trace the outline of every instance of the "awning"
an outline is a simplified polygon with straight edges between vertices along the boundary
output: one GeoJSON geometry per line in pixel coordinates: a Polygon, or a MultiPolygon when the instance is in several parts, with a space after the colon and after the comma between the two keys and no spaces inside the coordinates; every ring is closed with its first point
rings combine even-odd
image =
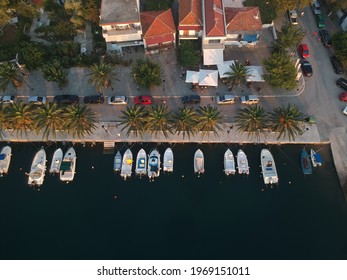
{"type": "Polygon", "coordinates": [[[229,61],[224,61],[224,63],[222,64],[218,64],[217,66],[219,74],[220,79],[221,78],[225,78],[229,76],[227,75],[223,75],[227,72],[230,72],[231,71],[230,66],[234,64],[236,62],[233,60],[229,61]]]}
{"type": "Polygon", "coordinates": [[[218,85],[218,71],[216,70],[205,70],[201,69],[200,71],[199,80],[199,85],[202,86],[212,86],[217,87],[218,85]]]}
{"type": "Polygon", "coordinates": [[[250,76],[247,77],[247,82],[265,82],[264,78],[263,77],[264,73],[263,72],[263,67],[261,66],[248,66],[246,67],[250,70],[249,73],[250,76]]]}
{"type": "Polygon", "coordinates": [[[223,64],[223,59],[224,61],[223,54],[223,49],[204,49],[203,51],[204,65],[214,65],[223,64]]]}
{"type": "Polygon", "coordinates": [[[199,72],[193,71],[191,71],[187,70],[186,73],[186,83],[199,83],[199,72]]]}
{"type": "Polygon", "coordinates": [[[257,41],[257,35],[244,35],[242,40],[245,41],[249,42],[253,42],[257,41]]]}

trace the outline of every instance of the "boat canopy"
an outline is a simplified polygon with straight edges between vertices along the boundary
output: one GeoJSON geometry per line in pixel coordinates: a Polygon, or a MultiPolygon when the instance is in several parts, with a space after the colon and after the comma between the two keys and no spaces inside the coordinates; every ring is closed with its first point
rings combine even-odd
{"type": "Polygon", "coordinates": [[[6,154],[0,154],[0,160],[4,160],[6,158],[6,154]]]}
{"type": "Polygon", "coordinates": [[[63,162],[62,162],[60,170],[63,171],[67,171],[71,170],[71,162],[65,162],[67,161],[63,162]]]}
{"type": "Polygon", "coordinates": [[[127,159],[126,162],[128,165],[131,165],[133,161],[131,160],[133,159],[127,159]]]}
{"type": "Polygon", "coordinates": [[[318,163],[322,163],[323,162],[322,158],[320,154],[316,153],[314,156],[316,162],[318,163]]]}

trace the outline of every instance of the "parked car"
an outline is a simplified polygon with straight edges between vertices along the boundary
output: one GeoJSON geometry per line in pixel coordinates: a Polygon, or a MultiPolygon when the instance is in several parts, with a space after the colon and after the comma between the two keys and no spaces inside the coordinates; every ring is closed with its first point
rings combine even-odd
{"type": "Polygon", "coordinates": [[[311,77],[313,74],[312,66],[311,65],[308,61],[305,60],[301,62],[301,68],[304,75],[304,76],[309,77],[311,77]]]}
{"type": "Polygon", "coordinates": [[[231,104],[235,102],[235,96],[233,95],[220,95],[222,96],[217,96],[216,99],[217,104],[221,104],[219,105],[226,104],[231,104]]]}
{"type": "Polygon", "coordinates": [[[320,32],[319,33],[321,40],[321,41],[325,47],[331,47],[332,45],[332,41],[331,37],[327,31],[328,30],[322,29],[318,31],[320,32]]]}
{"type": "Polygon", "coordinates": [[[246,96],[241,96],[241,104],[251,105],[252,104],[256,104],[260,101],[259,100],[258,96],[254,95],[250,95],[246,96]]]}
{"type": "Polygon", "coordinates": [[[314,15],[320,15],[322,14],[321,7],[318,1],[316,0],[314,2],[313,0],[312,7],[312,8],[314,15]]]}
{"type": "Polygon", "coordinates": [[[306,58],[305,59],[309,57],[309,50],[307,44],[300,44],[298,48],[299,51],[302,58],[306,58]]]}
{"type": "Polygon", "coordinates": [[[46,97],[42,96],[30,96],[28,100],[29,103],[32,104],[37,105],[41,105],[45,103],[46,103],[46,97]]]}
{"type": "Polygon", "coordinates": [[[126,105],[127,103],[127,97],[125,96],[112,96],[108,97],[108,104],[113,105],[126,105]]]}
{"type": "Polygon", "coordinates": [[[347,106],[346,106],[343,111],[343,114],[347,115],[347,106]]]}
{"type": "Polygon", "coordinates": [[[199,104],[200,102],[200,96],[198,95],[190,95],[182,97],[182,103],[185,104],[199,104]]]}
{"type": "Polygon", "coordinates": [[[54,97],[53,101],[58,103],[61,104],[74,104],[79,103],[79,97],[76,95],[58,95],[54,97]]]}
{"type": "Polygon", "coordinates": [[[339,78],[336,82],[337,85],[346,90],[347,90],[347,80],[343,78],[339,78]]]}
{"type": "Polygon", "coordinates": [[[138,96],[134,98],[134,104],[137,105],[148,105],[152,104],[152,97],[147,95],[140,95],[142,96],[138,96]]]}
{"type": "Polygon", "coordinates": [[[323,28],[327,27],[325,25],[325,20],[323,16],[321,15],[316,15],[315,18],[316,16],[316,21],[318,29],[319,28],[323,28]]]}
{"type": "Polygon", "coordinates": [[[14,103],[15,97],[16,96],[11,96],[7,95],[9,96],[0,96],[0,103],[7,104],[9,104],[14,103]]]}
{"type": "Polygon", "coordinates": [[[298,25],[298,16],[296,11],[294,10],[289,10],[288,13],[289,20],[292,25],[298,25]]]}
{"type": "Polygon", "coordinates": [[[84,103],[87,104],[103,104],[104,102],[104,98],[103,94],[98,94],[100,95],[95,95],[85,96],[83,100],[84,103]]]}
{"type": "Polygon", "coordinates": [[[335,71],[336,74],[342,74],[344,70],[343,64],[342,63],[336,56],[332,56],[330,59],[333,67],[335,71]]]}
{"type": "Polygon", "coordinates": [[[342,101],[347,102],[347,92],[344,92],[339,95],[339,100],[342,101]]]}

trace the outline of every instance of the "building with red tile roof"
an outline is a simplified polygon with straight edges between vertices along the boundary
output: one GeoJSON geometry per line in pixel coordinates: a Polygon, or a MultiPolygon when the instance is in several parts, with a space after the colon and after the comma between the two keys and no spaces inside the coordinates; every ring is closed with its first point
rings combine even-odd
{"type": "Polygon", "coordinates": [[[197,39],[202,36],[203,27],[202,14],[202,0],[179,0],[179,21],[178,26],[179,36],[179,40],[188,39],[197,39]]]}
{"type": "Polygon", "coordinates": [[[173,18],[171,9],[164,11],[151,11],[141,12],[140,16],[142,27],[143,34],[142,38],[144,43],[145,51],[153,53],[153,52],[157,52],[161,49],[169,48],[174,46],[176,42],[176,27],[173,18]]]}

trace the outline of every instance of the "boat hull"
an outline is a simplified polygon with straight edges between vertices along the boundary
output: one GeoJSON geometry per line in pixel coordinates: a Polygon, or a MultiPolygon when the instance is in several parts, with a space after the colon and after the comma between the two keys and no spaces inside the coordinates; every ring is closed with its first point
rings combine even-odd
{"type": "Polygon", "coordinates": [[[312,148],[310,151],[310,155],[313,167],[318,167],[322,165],[322,160],[320,154],[316,153],[312,148]]]}
{"type": "Polygon", "coordinates": [[[248,175],[249,173],[249,169],[248,160],[246,154],[240,149],[237,154],[237,163],[238,173],[240,174],[244,174],[248,175]]]}
{"type": "Polygon", "coordinates": [[[229,148],[225,153],[224,156],[224,171],[227,176],[232,175],[234,175],[236,172],[235,166],[235,162],[233,154],[229,148]]]}
{"type": "Polygon", "coordinates": [[[151,180],[151,178],[159,177],[160,173],[160,154],[158,150],[156,149],[155,149],[150,152],[148,159],[148,168],[147,172],[148,176],[151,180]]]}
{"type": "Polygon", "coordinates": [[[76,153],[73,147],[72,147],[68,149],[68,150],[65,154],[61,165],[60,172],[60,180],[66,182],[68,182],[73,181],[75,174],[76,164],[77,160],[76,153]]]}
{"type": "Polygon", "coordinates": [[[59,173],[61,164],[63,159],[63,152],[61,148],[59,148],[54,152],[50,168],[49,172],[52,173],[59,173]]]}
{"type": "Polygon", "coordinates": [[[118,151],[115,156],[114,159],[114,164],[113,169],[115,172],[119,172],[121,171],[122,163],[122,157],[120,152],[118,151]]]}
{"type": "Polygon", "coordinates": [[[173,172],[173,168],[174,158],[173,153],[171,149],[172,148],[167,148],[164,154],[163,162],[163,171],[166,172],[173,172]]]}
{"type": "Polygon", "coordinates": [[[0,176],[3,176],[3,174],[7,174],[9,169],[10,163],[11,162],[12,150],[10,146],[6,146],[2,148],[0,154],[1,157],[0,162],[0,176]]]}
{"type": "Polygon", "coordinates": [[[203,174],[205,172],[204,165],[204,156],[203,152],[199,149],[195,152],[194,159],[194,172],[199,174],[203,174]]]}
{"type": "Polygon", "coordinates": [[[261,152],[261,165],[264,182],[266,184],[277,184],[279,180],[278,177],[277,171],[274,159],[270,151],[264,148],[261,152]]]}
{"type": "Polygon", "coordinates": [[[301,153],[301,165],[303,173],[303,174],[307,175],[311,175],[312,173],[312,167],[311,162],[309,158],[308,154],[304,148],[301,153]]]}
{"type": "Polygon", "coordinates": [[[133,155],[130,149],[127,149],[123,156],[122,163],[121,171],[120,176],[125,180],[130,177],[131,177],[132,173],[133,155]]]}
{"type": "Polygon", "coordinates": [[[136,162],[135,174],[139,176],[145,176],[147,173],[147,155],[144,149],[141,149],[138,153],[137,155],[136,162]]]}
{"type": "Polygon", "coordinates": [[[28,175],[28,184],[32,186],[36,186],[38,187],[42,185],[44,181],[45,174],[46,168],[46,153],[44,149],[42,148],[36,153],[32,162],[30,172],[28,175]]]}

